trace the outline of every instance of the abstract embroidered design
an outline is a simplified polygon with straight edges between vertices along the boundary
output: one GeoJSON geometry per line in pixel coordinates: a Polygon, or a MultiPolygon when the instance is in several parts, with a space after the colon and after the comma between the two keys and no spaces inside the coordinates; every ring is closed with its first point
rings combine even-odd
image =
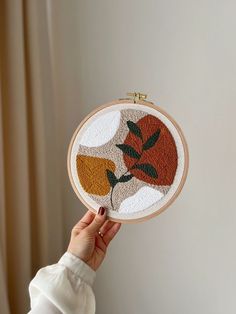
{"type": "Polygon", "coordinates": [[[141,211],[158,202],[167,194],[174,180],[178,163],[178,158],[176,146],[174,139],[171,133],[164,123],[156,117],[143,111],[130,109],[124,109],[124,110],[107,113],[94,120],[85,131],[80,140],[80,144],[76,158],[77,174],[81,185],[85,192],[95,201],[99,204],[117,212],[125,213],[141,211]]]}

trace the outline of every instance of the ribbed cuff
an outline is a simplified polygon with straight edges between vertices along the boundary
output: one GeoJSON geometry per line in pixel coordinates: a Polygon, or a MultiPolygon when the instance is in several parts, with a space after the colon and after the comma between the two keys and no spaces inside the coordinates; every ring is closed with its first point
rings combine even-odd
{"type": "Polygon", "coordinates": [[[72,271],[73,273],[79,277],[84,281],[91,286],[93,285],[96,276],[96,272],[88,265],[82,260],[78,257],[69,252],[65,252],[58,262],[60,264],[66,267],[72,271]]]}

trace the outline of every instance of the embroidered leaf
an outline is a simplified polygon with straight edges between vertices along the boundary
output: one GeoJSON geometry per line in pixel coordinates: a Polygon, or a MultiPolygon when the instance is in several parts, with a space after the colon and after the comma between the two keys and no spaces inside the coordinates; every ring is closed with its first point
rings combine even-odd
{"type": "Polygon", "coordinates": [[[149,176],[153,178],[157,178],[158,176],[156,169],[150,164],[137,164],[132,167],[133,169],[137,169],[141,170],[149,176]]]}
{"type": "Polygon", "coordinates": [[[129,120],[128,122],[127,120],[127,125],[130,131],[135,135],[141,139],[143,139],[142,136],[141,130],[137,124],[129,120]]]}
{"type": "Polygon", "coordinates": [[[110,171],[112,170],[106,169],[107,177],[109,182],[111,186],[112,187],[113,187],[117,184],[118,180],[115,175],[114,172],[110,171]]]}
{"type": "Polygon", "coordinates": [[[132,174],[128,174],[130,175],[123,175],[119,178],[119,182],[127,182],[132,179],[134,175],[132,174]]]}
{"type": "Polygon", "coordinates": [[[157,130],[157,131],[150,136],[144,144],[143,146],[143,150],[147,150],[155,145],[155,144],[159,138],[160,134],[160,129],[157,130]]]}
{"type": "Polygon", "coordinates": [[[130,117],[125,121],[130,120],[135,121],[142,133],[143,141],[135,137],[133,133],[129,131],[123,143],[133,146],[141,155],[140,159],[133,159],[124,154],[123,157],[124,163],[129,172],[130,173],[134,174],[135,178],[152,185],[164,185],[168,186],[172,185],[175,177],[178,166],[178,157],[177,144],[169,129],[167,127],[158,117],[148,114],[137,121],[130,117]],[[158,173],[158,178],[154,178],[144,174],[143,170],[138,172],[136,168],[132,169],[136,160],[138,164],[151,164],[155,168],[158,173]],[[156,131],[155,138],[151,137],[156,131]],[[155,145],[151,147],[154,143],[155,141],[155,145]]]}
{"type": "Polygon", "coordinates": [[[130,156],[131,157],[138,159],[142,156],[134,149],[134,148],[129,145],[125,144],[116,144],[117,147],[123,151],[124,154],[125,152],[125,154],[130,156]]]}

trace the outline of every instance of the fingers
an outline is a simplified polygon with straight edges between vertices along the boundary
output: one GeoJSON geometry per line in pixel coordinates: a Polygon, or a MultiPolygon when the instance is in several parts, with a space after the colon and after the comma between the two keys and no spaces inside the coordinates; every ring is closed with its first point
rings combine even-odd
{"type": "Polygon", "coordinates": [[[104,235],[115,223],[115,222],[110,220],[106,220],[99,230],[100,230],[100,232],[104,235]]]}
{"type": "Polygon", "coordinates": [[[105,221],[106,217],[106,209],[102,207],[100,207],[98,212],[95,216],[91,223],[86,227],[86,229],[89,233],[94,234],[98,231],[105,221]]]}
{"type": "Polygon", "coordinates": [[[121,223],[114,223],[110,229],[104,234],[103,239],[103,240],[107,247],[111,241],[115,236],[119,230],[121,226],[121,223]]]}
{"type": "Polygon", "coordinates": [[[105,253],[106,253],[106,249],[107,247],[104,241],[103,242],[103,238],[99,235],[97,235],[96,238],[96,246],[100,249],[105,253]]]}
{"type": "Polygon", "coordinates": [[[90,224],[93,219],[95,215],[96,214],[91,211],[89,209],[81,219],[80,222],[86,223],[87,225],[90,224]]]}
{"type": "Polygon", "coordinates": [[[72,230],[72,234],[78,233],[80,231],[85,228],[91,223],[95,216],[95,214],[91,211],[88,210],[82,218],[78,222],[73,228],[72,230]]]}
{"type": "Polygon", "coordinates": [[[86,213],[81,219],[75,226],[76,227],[82,227],[82,229],[86,227],[91,223],[95,216],[95,214],[91,211],[87,211],[86,213]]]}

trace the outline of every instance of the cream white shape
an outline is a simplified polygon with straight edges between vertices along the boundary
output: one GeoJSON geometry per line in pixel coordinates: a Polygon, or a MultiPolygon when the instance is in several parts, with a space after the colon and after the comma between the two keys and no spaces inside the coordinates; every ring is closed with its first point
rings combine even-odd
{"type": "Polygon", "coordinates": [[[99,117],[90,125],[88,127],[85,131],[80,140],[79,143],[84,146],[89,147],[98,147],[103,145],[113,138],[117,131],[119,127],[120,123],[120,119],[121,115],[120,111],[113,111],[108,113],[107,113],[99,117]]]}
{"type": "Polygon", "coordinates": [[[145,187],[140,188],[135,194],[130,197],[129,197],[122,201],[119,208],[118,212],[121,213],[132,213],[140,211],[145,209],[149,207],[160,200],[164,195],[164,194],[159,191],[147,186],[143,186],[145,187]]]}

